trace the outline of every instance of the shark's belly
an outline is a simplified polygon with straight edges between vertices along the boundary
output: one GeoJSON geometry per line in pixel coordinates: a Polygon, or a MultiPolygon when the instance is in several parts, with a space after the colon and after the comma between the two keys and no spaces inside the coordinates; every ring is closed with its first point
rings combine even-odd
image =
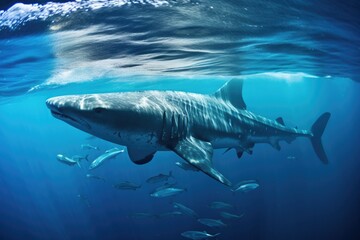
{"type": "Polygon", "coordinates": [[[163,146],[159,144],[158,134],[157,136],[156,132],[146,131],[139,132],[129,131],[119,131],[117,132],[113,132],[110,136],[109,134],[105,135],[99,137],[111,142],[124,146],[135,146],[138,148],[156,148],[160,149],[164,147],[163,146]]]}
{"type": "Polygon", "coordinates": [[[226,138],[214,138],[214,139],[210,141],[214,149],[225,148],[234,147],[239,146],[239,140],[237,139],[232,138],[228,137],[224,137],[226,138]]]}

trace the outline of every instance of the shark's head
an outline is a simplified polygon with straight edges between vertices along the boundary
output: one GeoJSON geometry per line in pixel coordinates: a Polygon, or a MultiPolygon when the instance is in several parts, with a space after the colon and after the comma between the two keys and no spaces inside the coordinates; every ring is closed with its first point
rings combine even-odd
{"type": "Polygon", "coordinates": [[[84,131],[89,132],[93,128],[92,123],[96,115],[95,113],[99,112],[101,108],[100,104],[97,104],[93,97],[90,97],[86,95],[71,95],[69,96],[63,96],[50,98],[46,102],[47,107],[49,108],[53,116],[71,125],[84,131]]]}
{"type": "Polygon", "coordinates": [[[62,96],[50,98],[46,102],[47,106],[50,110],[53,116],[79,129],[99,137],[112,141],[114,137],[119,137],[122,133],[133,131],[143,125],[138,121],[142,120],[138,116],[138,111],[136,111],[136,101],[121,93],[112,93],[110,94],[99,94],[77,95],[62,96]]]}

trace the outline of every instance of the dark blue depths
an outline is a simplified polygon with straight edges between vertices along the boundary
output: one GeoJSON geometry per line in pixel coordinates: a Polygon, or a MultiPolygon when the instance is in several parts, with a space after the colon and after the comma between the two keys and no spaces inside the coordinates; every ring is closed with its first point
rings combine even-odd
{"type": "MultiPolygon", "coordinates": [[[[175,161],[182,161],[172,152],[159,152],[151,163],[143,166],[136,166],[123,154],[91,172],[106,179],[104,181],[86,178],[88,162],[81,162],[82,168],[66,166],[55,160],[56,154],[61,153],[70,155],[83,154],[88,150],[82,150],[80,144],[89,142],[103,150],[113,147],[110,143],[95,139],[53,118],[42,105],[48,93],[18,100],[1,106],[2,115],[0,133],[2,145],[0,170],[1,190],[1,207],[0,232],[4,239],[167,239],[182,239],[179,233],[189,230],[205,230],[211,233],[221,232],[219,239],[243,238],[248,239],[299,239],[310,238],[355,239],[359,222],[359,178],[357,171],[359,167],[358,136],[359,107],[358,94],[359,86],[353,83],[324,80],[311,80],[311,82],[294,83],[297,87],[281,82],[264,82],[260,84],[249,81],[244,94],[250,110],[269,117],[284,116],[285,122],[305,128],[325,109],[333,113],[323,140],[331,163],[325,166],[316,158],[307,139],[298,139],[290,145],[283,143],[279,152],[267,145],[256,145],[253,155],[244,154],[243,159],[237,159],[234,152],[215,151],[214,165],[233,181],[256,179],[261,186],[252,192],[234,194],[227,188],[201,173],[184,171],[175,165],[175,161]],[[235,206],[232,212],[245,215],[239,220],[223,220],[229,226],[218,229],[212,229],[202,225],[190,216],[178,216],[159,218],[147,218],[133,217],[134,213],[144,212],[159,214],[174,210],[172,204],[175,200],[193,209],[203,218],[221,218],[218,210],[210,209],[209,204],[213,201],[225,201],[235,206]],[[171,171],[175,178],[168,180],[188,189],[185,193],[172,197],[158,199],[150,197],[149,193],[158,185],[145,182],[148,177],[171,171]],[[112,185],[125,180],[143,185],[136,191],[115,189],[112,185]],[[270,87],[277,88],[277,91],[269,92],[270,87]]],[[[100,154],[96,150],[89,151],[90,160],[100,154]]],[[[187,82],[190,91],[192,84],[187,82]]]]}

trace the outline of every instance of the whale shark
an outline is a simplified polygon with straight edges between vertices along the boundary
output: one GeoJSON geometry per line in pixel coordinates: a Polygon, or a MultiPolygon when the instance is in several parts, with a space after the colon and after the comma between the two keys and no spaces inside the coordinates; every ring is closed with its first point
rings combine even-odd
{"type": "Polygon", "coordinates": [[[295,127],[287,127],[281,117],[273,120],[261,116],[248,111],[242,95],[243,79],[232,79],[226,83],[214,93],[209,95],[177,91],[157,91],[153,90],[143,91],[91,94],[56,96],[45,101],[53,116],[81,130],[100,138],[126,147],[130,159],[137,164],[145,164],[152,160],[157,151],[173,151],[184,160],[216,180],[231,187],[231,182],[221,173],[212,166],[213,149],[235,149],[238,159],[242,156],[244,152],[252,154],[254,145],[258,143],[267,143],[280,151],[280,140],[289,143],[299,137],[306,137],[310,140],[317,156],[324,164],[328,163],[328,158],[323,147],[321,138],[330,116],[329,112],[323,113],[315,122],[309,130],[302,130],[295,127]]]}

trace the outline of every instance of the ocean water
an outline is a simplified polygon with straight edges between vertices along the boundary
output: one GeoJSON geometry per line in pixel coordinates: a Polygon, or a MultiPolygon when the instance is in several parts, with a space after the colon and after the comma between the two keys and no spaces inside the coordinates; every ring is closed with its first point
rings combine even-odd
{"type": "Polygon", "coordinates": [[[185,239],[180,233],[191,230],[221,233],[216,239],[359,239],[360,233],[360,127],[360,78],[360,23],[358,2],[281,0],[267,1],[117,0],[79,0],[74,2],[60,1],[56,2],[0,3],[0,169],[0,239],[185,239]],[[261,186],[252,192],[233,194],[228,188],[200,172],[184,171],[174,164],[182,159],[172,152],[158,152],[150,163],[141,166],[133,164],[125,152],[94,170],[87,170],[91,162],[81,161],[81,166],[68,166],[57,161],[56,155],[87,155],[90,161],[116,145],[91,136],[51,116],[45,104],[46,99],[58,95],[149,90],[172,90],[211,94],[232,78],[244,79],[243,96],[249,111],[271,119],[282,116],[286,125],[309,129],[318,116],[327,111],[332,114],[323,136],[323,144],[329,158],[329,165],[319,162],[308,139],[298,139],[290,144],[281,142],[281,152],[266,144],[257,144],[252,155],[246,153],[238,160],[234,151],[214,150],[213,165],[234,183],[244,180],[256,179],[261,186]],[[156,199],[150,196],[150,192],[159,185],[145,182],[150,177],[171,172],[174,178],[169,180],[188,190],[176,196],[156,199]],[[201,218],[222,219],[228,227],[212,228],[203,225],[190,216],[138,217],[137,212],[159,216],[164,213],[174,211],[173,202],[182,203],[197,212],[201,218]],[[244,216],[240,219],[224,219],[219,211],[209,208],[212,201],[224,201],[234,206],[229,212],[244,216]],[[118,190],[112,186],[124,180],[141,185],[140,190],[118,190]],[[81,144],[91,144],[100,150],[83,150],[81,144]],[[86,178],[88,172],[106,180],[86,178]]]}

